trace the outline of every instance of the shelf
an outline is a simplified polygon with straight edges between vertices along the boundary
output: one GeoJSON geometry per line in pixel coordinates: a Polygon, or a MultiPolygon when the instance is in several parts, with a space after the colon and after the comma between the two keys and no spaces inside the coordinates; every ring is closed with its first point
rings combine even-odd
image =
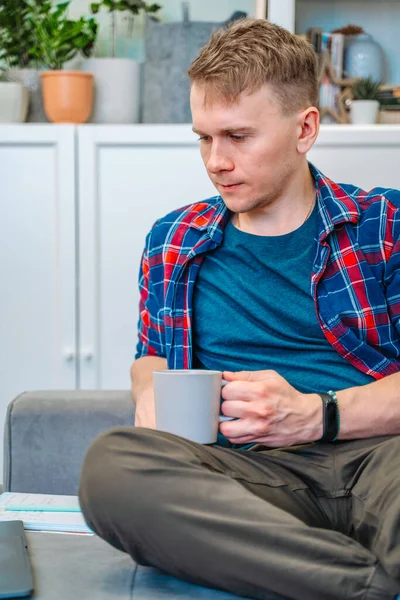
{"type": "Polygon", "coordinates": [[[298,33],[305,33],[309,27],[316,26],[322,27],[325,32],[351,24],[359,25],[381,45],[385,59],[384,79],[386,83],[400,85],[400,61],[398,49],[398,34],[400,27],[400,0],[268,0],[268,16],[270,20],[285,27],[290,31],[298,33]],[[363,9],[363,4],[368,4],[368,9],[363,9]]]}

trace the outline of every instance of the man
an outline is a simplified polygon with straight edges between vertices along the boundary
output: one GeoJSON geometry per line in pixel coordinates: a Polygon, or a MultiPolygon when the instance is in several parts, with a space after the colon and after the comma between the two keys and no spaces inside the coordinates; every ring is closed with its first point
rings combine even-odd
{"type": "Polygon", "coordinates": [[[318,133],[316,58],[310,46],[281,28],[261,20],[244,20],[214,34],[189,69],[193,123],[206,169],[220,196],[180,209],[159,220],[147,237],[140,277],[141,296],[138,349],[131,373],[133,395],[136,402],[136,428],[118,428],[99,436],[87,453],[80,488],[81,505],[90,526],[113,546],[129,553],[137,563],[155,566],[186,580],[253,598],[270,598],[271,591],[284,597],[310,600],[395,598],[400,586],[400,191],[376,189],[368,193],[350,185],[335,185],[306,160],[318,133]],[[207,447],[155,429],[152,371],[156,369],[192,368],[220,369],[229,383],[223,389],[222,413],[237,419],[221,423],[218,443],[207,447]]]}

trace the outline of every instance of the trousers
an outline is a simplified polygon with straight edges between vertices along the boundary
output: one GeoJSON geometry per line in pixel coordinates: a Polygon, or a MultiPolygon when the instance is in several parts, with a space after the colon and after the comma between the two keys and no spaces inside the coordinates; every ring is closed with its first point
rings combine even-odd
{"type": "Polygon", "coordinates": [[[79,489],[79,499],[85,519],[94,532],[113,546],[129,554],[140,565],[152,566],[192,583],[223,590],[245,597],[266,600],[275,597],[297,600],[388,600],[400,593],[400,436],[387,436],[358,440],[328,443],[321,442],[276,449],[260,446],[255,450],[235,450],[212,445],[202,445],[168,433],[139,427],[117,427],[103,433],[90,445],[84,460],[79,489]]]}

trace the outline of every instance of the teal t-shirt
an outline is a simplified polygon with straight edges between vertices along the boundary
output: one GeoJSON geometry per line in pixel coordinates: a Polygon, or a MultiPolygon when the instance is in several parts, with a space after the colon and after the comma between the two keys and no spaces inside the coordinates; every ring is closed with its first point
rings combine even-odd
{"type": "MultiPolygon", "coordinates": [[[[229,371],[274,369],[300,392],[311,393],[338,390],[369,383],[375,379],[358,370],[335,351],[322,332],[311,293],[311,276],[317,231],[317,211],[315,207],[308,220],[295,231],[279,236],[259,236],[240,231],[229,222],[226,227],[222,244],[204,257],[195,285],[193,311],[193,367],[229,371]]],[[[220,435],[218,442],[226,446],[228,441],[220,435]]]]}

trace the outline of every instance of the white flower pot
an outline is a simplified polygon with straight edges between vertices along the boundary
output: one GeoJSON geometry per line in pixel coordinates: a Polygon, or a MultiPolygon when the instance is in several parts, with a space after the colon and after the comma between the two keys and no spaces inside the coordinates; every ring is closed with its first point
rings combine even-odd
{"type": "Polygon", "coordinates": [[[352,124],[375,124],[377,121],[379,106],[379,102],[376,100],[352,100],[350,107],[350,120],[352,124]]]}
{"type": "Polygon", "coordinates": [[[95,94],[94,107],[90,122],[95,123],[125,123],[137,123],[139,119],[140,81],[140,63],[134,59],[116,58],[92,58],[84,61],[82,69],[94,75],[95,94]]]}
{"type": "Polygon", "coordinates": [[[0,82],[0,122],[5,123],[20,123],[26,121],[29,103],[29,90],[20,83],[0,82]]]}
{"type": "Polygon", "coordinates": [[[33,122],[40,123],[49,122],[44,112],[41,81],[40,78],[41,69],[22,68],[11,68],[4,72],[4,80],[10,82],[22,83],[29,91],[29,105],[27,119],[28,122],[33,122]]]}

